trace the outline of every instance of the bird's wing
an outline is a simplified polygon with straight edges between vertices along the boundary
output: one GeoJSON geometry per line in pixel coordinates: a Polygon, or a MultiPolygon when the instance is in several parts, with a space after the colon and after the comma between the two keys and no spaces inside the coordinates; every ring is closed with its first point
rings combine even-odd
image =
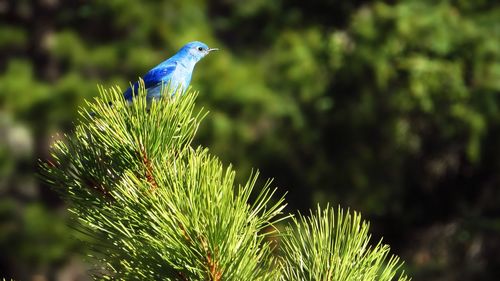
{"type": "MultiPolygon", "coordinates": [[[[146,89],[159,85],[169,80],[173,72],[176,68],[178,62],[172,62],[170,63],[163,63],[152,69],[143,77],[144,84],[146,89]]],[[[139,81],[137,81],[124,92],[124,98],[129,101],[131,101],[133,97],[137,95],[138,90],[139,86],[139,81]]]]}

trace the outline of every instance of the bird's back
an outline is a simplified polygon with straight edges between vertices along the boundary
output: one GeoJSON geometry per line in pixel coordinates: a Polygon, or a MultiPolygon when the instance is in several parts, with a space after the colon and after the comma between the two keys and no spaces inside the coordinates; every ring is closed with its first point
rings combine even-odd
{"type": "MultiPolygon", "coordinates": [[[[145,74],[142,78],[143,79],[145,88],[148,92],[148,96],[153,95],[160,94],[160,91],[156,91],[159,93],[154,93],[153,89],[161,88],[163,86],[168,86],[173,81],[170,81],[177,68],[177,63],[174,56],[158,65],[145,74]]],[[[139,81],[137,81],[124,92],[124,98],[129,101],[132,101],[133,97],[137,95],[139,86],[139,81]]]]}
{"type": "MultiPolygon", "coordinates": [[[[212,50],[217,50],[216,48],[212,49],[202,42],[195,41],[187,44],[180,49],[175,55],[156,66],[148,72],[142,77],[147,93],[147,98],[150,99],[159,98],[164,87],[168,87],[170,91],[174,93],[178,91],[182,93],[187,89],[190,83],[194,67],[196,63],[212,50]]],[[[130,102],[137,94],[139,86],[139,82],[137,81],[124,92],[124,98],[130,102]]]]}

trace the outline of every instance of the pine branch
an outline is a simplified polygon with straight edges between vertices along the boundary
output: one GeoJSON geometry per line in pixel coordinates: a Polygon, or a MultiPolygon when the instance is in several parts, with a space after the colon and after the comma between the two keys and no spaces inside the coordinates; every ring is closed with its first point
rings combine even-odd
{"type": "Polygon", "coordinates": [[[55,143],[52,150],[52,160],[43,165],[45,178],[58,189],[71,205],[70,210],[78,218],[82,231],[92,236],[92,258],[96,264],[104,264],[106,268],[94,272],[96,277],[132,280],[276,280],[278,269],[271,254],[271,245],[266,239],[271,233],[265,229],[273,223],[284,207],[282,198],[275,203],[270,203],[273,192],[268,185],[263,187],[258,200],[251,205],[249,198],[254,189],[257,174],[251,176],[244,186],[234,186],[235,174],[231,167],[226,168],[204,148],[192,148],[191,143],[203,114],[194,112],[195,93],[191,92],[180,98],[165,98],[147,105],[143,87],[136,101],[130,105],[123,101],[119,89],[101,90],[101,97],[88,104],[88,110],[81,110],[82,122],[77,126],[75,134],[55,143]],[[109,100],[114,100],[112,108],[106,104],[109,100]]]}
{"type": "MultiPolygon", "coordinates": [[[[389,256],[389,247],[380,241],[374,248],[370,246],[369,224],[362,220],[359,213],[345,212],[339,207],[335,216],[335,209],[327,207],[323,211],[319,206],[315,212],[311,212],[309,217],[298,216],[287,229],[288,234],[282,238],[283,268],[283,274],[280,280],[340,280],[347,281],[362,280],[366,281],[375,280],[385,281],[393,280],[402,264],[396,256],[389,256]]],[[[409,279],[402,273],[396,280],[403,281],[409,279]]]]}
{"type": "MultiPolygon", "coordinates": [[[[78,223],[78,230],[88,236],[89,256],[96,269],[91,273],[95,278],[133,280],[345,280],[393,280],[401,266],[398,257],[389,256],[389,247],[379,242],[375,247],[369,247],[368,223],[362,222],[358,213],[345,213],[339,208],[336,218],[332,209],[318,210],[308,218],[299,215],[286,230],[286,234],[281,237],[275,224],[289,217],[280,216],[285,206],[283,197],[276,198],[269,181],[260,190],[254,200],[250,200],[257,181],[258,173],[252,174],[244,185],[235,185],[235,173],[231,166],[226,167],[206,149],[191,144],[204,113],[194,111],[196,93],[190,92],[179,98],[173,98],[166,92],[160,100],[147,103],[143,84],[139,90],[139,95],[131,105],[122,99],[120,88],[100,89],[101,96],[80,111],[82,120],[72,135],[66,135],[52,146],[52,158],[42,164],[44,178],[59,191],[68,204],[78,223]],[[273,255],[275,237],[281,246],[281,257],[273,255]],[[113,101],[113,106],[108,106],[108,101],[113,101]]],[[[398,280],[405,281],[407,276],[399,275],[398,280]]]]}

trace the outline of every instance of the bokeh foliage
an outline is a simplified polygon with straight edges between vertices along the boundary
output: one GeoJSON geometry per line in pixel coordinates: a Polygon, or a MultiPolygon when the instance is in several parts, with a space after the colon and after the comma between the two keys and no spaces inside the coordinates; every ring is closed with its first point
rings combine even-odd
{"type": "Polygon", "coordinates": [[[264,178],[273,177],[280,189],[291,191],[287,197],[291,210],[305,210],[319,202],[339,203],[363,212],[374,228],[408,263],[415,280],[472,279],[495,280],[500,263],[499,214],[500,122],[500,5],[493,0],[318,1],[221,1],[168,1],[96,0],[90,1],[0,0],[0,186],[1,274],[24,280],[38,272],[53,277],[78,248],[63,227],[65,218],[61,201],[34,177],[36,159],[46,157],[48,145],[57,132],[71,131],[77,110],[83,99],[95,95],[97,83],[123,87],[174,52],[187,41],[200,40],[224,50],[204,59],[197,67],[191,84],[201,92],[198,102],[210,111],[196,141],[210,148],[211,152],[243,172],[258,166],[264,178]],[[53,244],[38,240],[43,250],[28,252],[22,250],[32,238],[33,221],[52,229],[33,233],[63,242],[53,244]]]}

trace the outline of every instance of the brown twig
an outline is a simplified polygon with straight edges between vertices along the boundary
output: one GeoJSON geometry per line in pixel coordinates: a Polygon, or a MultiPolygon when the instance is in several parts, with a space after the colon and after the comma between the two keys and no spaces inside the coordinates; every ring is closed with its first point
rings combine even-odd
{"type": "Polygon", "coordinates": [[[207,252],[207,264],[209,268],[210,280],[213,281],[220,281],[222,276],[222,272],[219,269],[219,267],[216,261],[211,258],[210,252],[207,252]]]}
{"type": "Polygon", "coordinates": [[[152,164],[150,160],[147,155],[146,150],[143,148],[141,148],[142,161],[146,168],[145,175],[146,178],[149,183],[152,187],[152,191],[156,190],[158,187],[158,185],[153,175],[153,169],[152,164]]]}
{"type": "Polygon", "coordinates": [[[216,260],[212,258],[212,256],[210,250],[209,250],[207,241],[203,238],[201,238],[201,241],[204,249],[206,253],[207,264],[209,271],[209,280],[212,281],[221,281],[222,279],[222,272],[219,268],[219,266],[216,260]]]}
{"type": "Polygon", "coordinates": [[[94,179],[92,178],[84,177],[83,179],[82,177],[82,182],[88,187],[95,191],[96,191],[106,198],[111,199],[113,198],[109,192],[107,191],[105,187],[94,179]]]}
{"type": "Polygon", "coordinates": [[[184,227],[181,223],[178,223],[178,224],[185,239],[189,242],[191,242],[191,240],[189,236],[188,236],[186,231],[184,227]]]}

